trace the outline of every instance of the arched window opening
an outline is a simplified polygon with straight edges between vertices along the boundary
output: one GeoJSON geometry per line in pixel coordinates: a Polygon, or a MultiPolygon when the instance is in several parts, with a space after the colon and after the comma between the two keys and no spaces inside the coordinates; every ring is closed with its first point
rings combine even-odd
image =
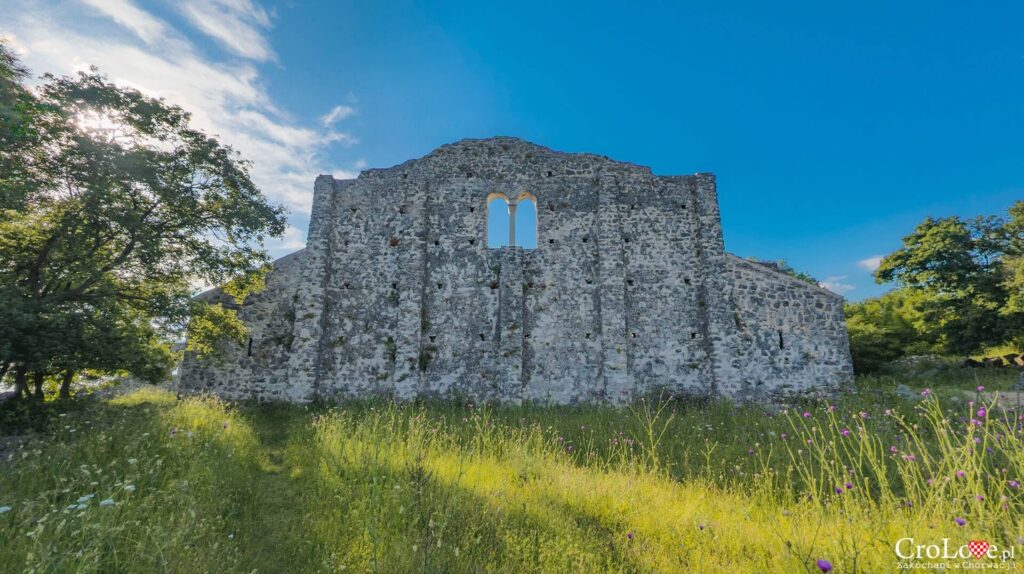
{"type": "Polygon", "coordinates": [[[514,227],[514,245],[522,247],[526,249],[536,249],[538,228],[537,222],[538,218],[537,205],[536,199],[530,194],[524,193],[519,196],[516,203],[514,227]]]}
{"type": "Polygon", "coordinates": [[[496,248],[508,246],[510,237],[510,213],[508,200],[503,194],[493,193],[488,197],[487,204],[487,246],[490,248],[496,248]]]}
{"type": "Polygon", "coordinates": [[[531,194],[523,192],[513,201],[503,194],[494,192],[487,197],[487,247],[496,248],[512,246],[522,247],[526,249],[536,249],[538,240],[538,226],[537,199],[531,194]]]}

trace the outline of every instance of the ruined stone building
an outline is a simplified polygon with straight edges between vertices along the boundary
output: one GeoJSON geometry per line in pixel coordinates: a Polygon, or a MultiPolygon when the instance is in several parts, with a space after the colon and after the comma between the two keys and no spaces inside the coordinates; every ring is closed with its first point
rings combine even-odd
{"type": "MultiPolygon", "coordinates": [[[[379,394],[398,397],[462,397],[479,401],[626,402],[644,393],[717,394],[748,400],[778,393],[834,388],[852,379],[842,297],[766,266],[725,253],[714,175],[656,176],[648,168],[589,154],[561,153],[511,137],[458,141],[395,167],[363,171],[355,180],[318,176],[306,248],[276,261],[265,291],[249,298],[239,312],[252,330],[246,345],[231,344],[220,360],[185,356],[179,384],[182,392],[210,392],[226,397],[303,401],[379,394]],[[506,219],[510,238],[488,241],[488,225],[506,219]]],[[[203,296],[228,302],[217,290],[203,296]]]]}

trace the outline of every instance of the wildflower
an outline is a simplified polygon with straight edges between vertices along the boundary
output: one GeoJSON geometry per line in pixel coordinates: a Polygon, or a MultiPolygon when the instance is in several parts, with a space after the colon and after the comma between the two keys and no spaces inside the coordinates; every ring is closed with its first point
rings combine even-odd
{"type": "Polygon", "coordinates": [[[805,418],[809,418],[812,416],[810,412],[805,411],[803,414],[804,419],[805,418]]]}
{"type": "Polygon", "coordinates": [[[629,532],[627,532],[626,536],[628,540],[632,540],[634,536],[633,532],[631,531],[629,532]]]}
{"type": "Polygon", "coordinates": [[[109,498],[101,501],[99,504],[100,507],[107,507],[114,506],[115,504],[114,500],[109,498]]]}
{"type": "Polygon", "coordinates": [[[852,490],[854,486],[851,482],[846,482],[845,485],[844,485],[847,490],[852,490]]]}
{"type": "Polygon", "coordinates": [[[980,420],[985,418],[987,413],[986,409],[983,407],[977,411],[977,416],[980,420]]]}
{"type": "Polygon", "coordinates": [[[842,494],[843,492],[843,488],[838,486],[834,488],[835,493],[838,494],[842,494]]]}
{"type": "Polygon", "coordinates": [[[780,439],[784,441],[787,439],[788,434],[784,432],[780,434],[780,439]]]}
{"type": "Polygon", "coordinates": [[[749,448],[748,451],[748,455],[752,455],[751,456],[755,454],[755,452],[753,448],[749,448]]]}
{"type": "Polygon", "coordinates": [[[925,388],[920,392],[921,396],[926,398],[930,396],[932,392],[930,388],[925,388]]]}
{"type": "Polygon", "coordinates": [[[896,446],[891,446],[890,448],[890,452],[894,453],[898,452],[898,450],[896,446]]]}
{"type": "Polygon", "coordinates": [[[982,495],[976,495],[976,499],[980,501],[982,501],[984,500],[984,496],[982,495]]]}
{"type": "Polygon", "coordinates": [[[834,405],[829,405],[828,407],[828,411],[831,412],[835,412],[836,408],[834,405]]]}
{"type": "Polygon", "coordinates": [[[864,411],[860,411],[857,415],[863,419],[869,418],[868,417],[868,413],[864,411]]]}
{"type": "Polygon", "coordinates": [[[222,427],[223,425],[223,429],[227,429],[228,427],[228,421],[224,421],[222,427]]]}
{"type": "Polygon", "coordinates": [[[824,573],[830,572],[833,568],[831,562],[825,559],[817,559],[817,565],[820,571],[824,573]]]}
{"type": "Polygon", "coordinates": [[[884,414],[886,416],[891,416],[892,412],[891,409],[885,409],[884,414]]]}
{"type": "Polygon", "coordinates": [[[966,523],[965,519],[960,517],[956,517],[955,519],[954,517],[954,522],[959,526],[963,527],[966,523]]]}
{"type": "Polygon", "coordinates": [[[964,478],[966,473],[962,470],[958,470],[957,472],[956,470],[956,476],[959,478],[964,478]]]}
{"type": "Polygon", "coordinates": [[[172,427],[169,433],[170,437],[173,438],[175,437],[178,431],[179,430],[175,427],[172,427]]]}
{"type": "Polygon", "coordinates": [[[980,385],[977,387],[977,391],[979,392],[983,392],[985,389],[986,388],[982,385],[980,385]]]}
{"type": "Polygon", "coordinates": [[[845,437],[845,436],[849,436],[851,434],[849,429],[845,428],[844,427],[841,431],[841,435],[845,437]]]}
{"type": "Polygon", "coordinates": [[[1010,480],[1008,483],[1010,487],[1015,488],[1015,489],[1020,488],[1020,484],[1021,483],[1016,480],[1010,480]]]}
{"type": "Polygon", "coordinates": [[[807,439],[806,442],[809,445],[813,444],[812,443],[812,439],[807,439]]]}
{"type": "Polygon", "coordinates": [[[9,506],[0,506],[0,514],[3,514],[8,512],[12,510],[13,509],[9,506]]]}

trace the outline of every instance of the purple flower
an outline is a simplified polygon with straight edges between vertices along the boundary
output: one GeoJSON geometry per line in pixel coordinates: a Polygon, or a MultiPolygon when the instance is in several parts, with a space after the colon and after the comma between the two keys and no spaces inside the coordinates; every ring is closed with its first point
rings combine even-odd
{"type": "Polygon", "coordinates": [[[229,422],[225,421],[223,423],[223,428],[226,429],[228,428],[228,423],[229,422]]]}
{"type": "Polygon", "coordinates": [[[979,392],[983,392],[985,389],[986,388],[982,385],[980,385],[977,387],[977,391],[979,392]]]}
{"type": "Polygon", "coordinates": [[[806,412],[806,410],[803,414],[804,419],[805,418],[809,418],[812,416],[810,412],[806,412]]]}
{"type": "Polygon", "coordinates": [[[984,500],[984,496],[982,495],[976,495],[976,499],[980,501],[982,501],[984,500]]]}
{"type": "Polygon", "coordinates": [[[977,411],[977,416],[979,419],[983,419],[986,417],[987,413],[986,409],[983,407],[977,411]]]}
{"type": "Polygon", "coordinates": [[[828,572],[832,571],[833,567],[830,561],[823,559],[817,559],[817,565],[820,571],[824,573],[828,573],[828,572]]]}
{"type": "Polygon", "coordinates": [[[926,397],[926,398],[930,396],[932,392],[930,388],[926,388],[922,390],[920,394],[924,397],[926,397]]]}
{"type": "Polygon", "coordinates": [[[841,431],[841,435],[845,437],[845,436],[849,436],[851,434],[849,429],[845,428],[844,427],[841,431]]]}
{"type": "Polygon", "coordinates": [[[848,490],[850,490],[854,488],[854,486],[852,483],[848,482],[845,483],[845,488],[848,490]]]}
{"type": "Polygon", "coordinates": [[[835,493],[838,494],[842,494],[843,492],[843,488],[838,486],[834,488],[835,493]]]}
{"type": "Polygon", "coordinates": [[[830,412],[835,412],[836,408],[834,405],[829,405],[828,410],[830,412]]]}
{"type": "Polygon", "coordinates": [[[780,439],[782,440],[786,440],[788,435],[786,435],[788,434],[784,432],[780,434],[780,439]]]}
{"type": "Polygon", "coordinates": [[[755,452],[753,448],[749,448],[748,451],[748,455],[752,455],[751,456],[755,454],[755,452]]]}
{"type": "Polygon", "coordinates": [[[864,419],[868,418],[868,413],[864,411],[860,411],[857,415],[864,419]]]}
{"type": "Polygon", "coordinates": [[[954,517],[954,522],[959,526],[963,527],[966,523],[965,519],[960,517],[956,517],[955,519],[954,517]]]}
{"type": "Polygon", "coordinates": [[[704,524],[699,524],[698,526],[699,530],[704,530],[705,526],[704,524]]]}
{"type": "Polygon", "coordinates": [[[628,540],[632,540],[634,536],[633,532],[631,531],[629,532],[627,532],[626,536],[628,540]]]}
{"type": "Polygon", "coordinates": [[[1015,489],[1020,488],[1020,484],[1021,483],[1016,480],[1010,480],[1008,483],[1010,487],[1015,488],[1015,489]]]}
{"type": "Polygon", "coordinates": [[[892,453],[896,453],[898,450],[896,446],[892,446],[891,445],[890,450],[892,453]]]}
{"type": "Polygon", "coordinates": [[[956,471],[956,476],[959,478],[964,478],[965,476],[965,471],[961,470],[957,470],[959,471],[956,471]]]}

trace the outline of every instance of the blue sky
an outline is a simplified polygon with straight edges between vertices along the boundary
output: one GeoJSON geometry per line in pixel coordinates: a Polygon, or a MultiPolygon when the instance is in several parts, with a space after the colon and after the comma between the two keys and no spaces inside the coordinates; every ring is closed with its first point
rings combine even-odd
{"type": "Polygon", "coordinates": [[[870,278],[870,260],[897,247],[901,236],[927,215],[1000,213],[1024,193],[1024,40],[1020,31],[1024,5],[1011,2],[857,2],[722,2],[648,3],[642,8],[600,3],[518,2],[505,7],[489,2],[254,2],[239,0],[145,2],[128,0],[0,0],[0,30],[35,71],[66,73],[94,63],[116,80],[167,98],[194,112],[198,126],[220,135],[254,161],[254,174],[268,194],[292,209],[290,234],[273,248],[278,254],[302,245],[314,175],[322,171],[350,177],[366,166],[390,166],[461,138],[512,134],[559,150],[592,152],[650,166],[659,174],[716,173],[727,249],[740,255],[786,260],[855,300],[884,291],[870,278]]]}

